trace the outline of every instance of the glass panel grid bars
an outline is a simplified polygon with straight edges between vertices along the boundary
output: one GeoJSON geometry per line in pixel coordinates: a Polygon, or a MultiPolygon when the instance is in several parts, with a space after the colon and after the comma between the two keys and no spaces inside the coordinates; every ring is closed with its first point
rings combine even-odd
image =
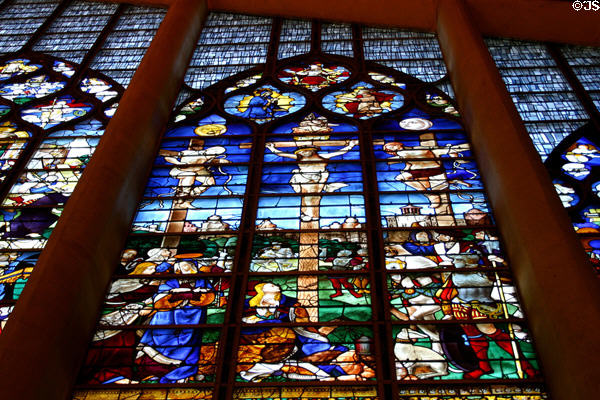
{"type": "Polygon", "coordinates": [[[323,52],[332,54],[341,55],[349,57],[353,57],[352,32],[351,24],[341,24],[339,23],[335,24],[325,23],[321,25],[321,47],[323,52]]]}
{"type": "Polygon", "coordinates": [[[85,1],[79,1],[71,4],[64,11],[53,23],[37,43],[33,46],[33,50],[37,51],[70,61],[76,63],[80,63],[98,37],[108,21],[117,9],[117,5],[108,3],[97,3],[85,1]]]}
{"type": "Polygon", "coordinates": [[[282,21],[281,31],[279,41],[278,58],[283,59],[308,53],[311,48],[311,39],[312,25],[311,21],[305,20],[289,20],[287,19],[282,21]]]}
{"type": "Polygon", "coordinates": [[[55,9],[59,3],[58,1],[42,0],[16,0],[4,8],[0,17],[0,56],[20,50],[22,46],[26,44],[29,39],[55,9]]]}
{"type": "MultiPolygon", "coordinates": [[[[176,111],[165,135],[105,303],[74,397],[89,400],[126,394],[167,398],[172,390],[190,398],[281,399],[355,399],[440,397],[465,400],[481,394],[495,399],[546,398],[532,344],[471,149],[451,99],[436,88],[403,73],[372,62],[362,63],[340,55],[330,62],[323,47],[296,61],[282,60],[272,69],[258,68],[228,78],[202,90],[194,90],[176,111]]],[[[246,25],[230,28],[224,48],[240,30],[240,40],[246,40],[246,25]]],[[[265,61],[272,64],[282,52],[274,43],[265,61]]],[[[436,39],[424,34],[395,31],[398,37],[436,39]]],[[[294,31],[283,24],[280,39],[294,31]]],[[[234,21],[236,16],[220,15],[218,21],[234,21]]],[[[318,43],[317,38],[299,35],[307,43],[318,43]]],[[[374,41],[373,28],[365,36],[374,41]]],[[[311,34],[331,35],[315,29],[311,34]]]]}
{"type": "Polygon", "coordinates": [[[552,177],[555,188],[563,204],[569,213],[576,231],[597,272],[600,272],[600,220],[598,216],[600,205],[597,201],[598,181],[595,170],[597,155],[600,149],[596,143],[597,130],[594,126],[594,121],[586,123],[589,118],[600,124],[597,112],[589,115],[584,109],[587,94],[598,108],[597,100],[600,90],[597,81],[600,75],[600,52],[594,48],[575,46],[562,46],[553,57],[546,45],[495,39],[487,41],[490,51],[494,57],[534,143],[552,177]],[[582,93],[577,86],[573,87],[566,81],[569,75],[580,83],[586,93],[582,93]],[[558,64],[563,56],[566,61],[559,70],[558,64]]]}
{"type": "Polygon", "coordinates": [[[430,33],[381,28],[364,28],[363,33],[363,38],[365,59],[374,61],[413,76],[426,82],[432,82],[442,79],[446,74],[446,69],[440,48],[435,35],[430,33]]]}
{"type": "MultiPolygon", "coordinates": [[[[66,203],[96,148],[107,124],[115,109],[124,88],[109,77],[67,60],[58,59],[52,55],[29,52],[3,58],[0,64],[0,320],[0,330],[7,323],[9,315],[20,295],[41,251],[55,226],[66,203]]],[[[52,49],[60,52],[55,54],[80,60],[94,55],[88,53],[93,44],[100,40],[102,32],[109,33],[106,23],[116,9],[115,5],[86,3],[72,3],[50,25],[49,29],[39,39],[38,44],[53,40],[52,49]],[[81,33],[88,32],[88,21],[92,34],[79,37],[81,33]],[[76,37],[68,36],[69,32],[77,32],[76,37]],[[61,53],[75,49],[76,53],[61,53]],[[92,42],[86,41],[93,36],[92,42]]],[[[135,17],[140,8],[132,7],[120,17],[120,26],[129,26],[131,38],[136,38],[135,17]]],[[[9,13],[20,9],[17,3],[4,9],[9,13]]],[[[140,37],[148,36],[142,31],[140,37]]]]}
{"type": "MultiPolygon", "coordinates": [[[[595,160],[600,149],[597,139],[600,120],[598,113],[591,115],[592,121],[569,135],[556,147],[545,163],[553,179],[554,184],[563,204],[568,211],[576,230],[596,272],[600,275],[600,221],[597,216],[600,207],[598,203],[599,179],[595,160]]],[[[596,107],[600,109],[600,87],[597,82],[600,77],[600,52],[598,48],[575,46],[561,46],[561,52],[567,62],[568,66],[596,107]]]]}
{"type": "Polygon", "coordinates": [[[582,126],[589,117],[544,45],[540,44],[503,39],[486,39],[488,48],[502,76],[507,88],[513,99],[514,103],[522,118],[538,153],[544,161],[552,151],[569,133],[582,126]]]}
{"type": "Polygon", "coordinates": [[[600,49],[593,47],[571,46],[563,46],[561,49],[562,53],[585,90],[592,98],[596,106],[600,111],[600,49]]]}
{"type": "Polygon", "coordinates": [[[201,89],[209,86],[227,77],[248,69],[265,62],[270,37],[272,21],[270,18],[263,18],[246,16],[240,19],[232,18],[227,14],[211,13],[208,17],[191,60],[185,80],[186,84],[195,89],[201,89]]]}
{"type": "Polygon", "coordinates": [[[166,10],[148,7],[130,7],[123,14],[108,37],[92,63],[91,67],[111,77],[126,88],[142,59],[166,13],[166,10]]]}

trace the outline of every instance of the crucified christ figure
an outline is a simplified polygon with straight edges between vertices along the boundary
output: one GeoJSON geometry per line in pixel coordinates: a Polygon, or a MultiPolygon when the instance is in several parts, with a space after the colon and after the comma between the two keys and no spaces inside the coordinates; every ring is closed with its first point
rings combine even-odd
{"type": "Polygon", "coordinates": [[[326,168],[329,159],[339,156],[344,155],[358,144],[358,140],[351,140],[346,142],[346,146],[335,152],[323,154],[318,152],[319,146],[304,146],[300,147],[293,153],[286,153],[277,149],[276,143],[267,143],[266,146],[270,151],[279,156],[292,159],[298,161],[298,168],[292,171],[292,177],[289,182],[293,189],[297,193],[307,193],[332,192],[348,185],[340,182],[327,184],[329,173],[326,168]]]}
{"type": "MultiPolygon", "coordinates": [[[[329,176],[327,168],[328,160],[345,154],[358,144],[358,140],[350,140],[348,141],[318,141],[321,146],[345,146],[337,151],[329,153],[319,153],[320,147],[314,142],[310,145],[300,147],[293,153],[287,153],[277,149],[277,146],[297,146],[296,142],[267,143],[266,147],[276,155],[297,161],[297,168],[292,171],[292,176],[289,182],[295,193],[303,194],[301,199],[299,265],[299,271],[312,272],[318,270],[318,245],[319,235],[316,231],[319,227],[321,192],[334,192],[348,185],[342,182],[327,183],[329,176]],[[316,230],[309,232],[305,230],[316,230]]],[[[298,280],[299,295],[298,301],[309,310],[309,317],[311,321],[318,321],[318,276],[300,276],[298,280]]]]}

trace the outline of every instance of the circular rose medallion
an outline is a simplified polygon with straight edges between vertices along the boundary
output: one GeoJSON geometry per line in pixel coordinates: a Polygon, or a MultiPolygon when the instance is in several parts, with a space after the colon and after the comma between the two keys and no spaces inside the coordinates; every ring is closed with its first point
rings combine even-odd
{"type": "Polygon", "coordinates": [[[331,111],[356,118],[363,119],[373,118],[385,113],[397,110],[404,104],[403,95],[393,91],[376,88],[374,86],[364,82],[359,82],[349,90],[339,91],[328,94],[322,99],[323,107],[331,111]]]}
{"type": "Polygon", "coordinates": [[[304,106],[306,102],[304,97],[298,93],[282,91],[270,85],[266,85],[255,89],[251,94],[232,96],[225,101],[225,111],[232,115],[252,120],[260,124],[291,114],[304,106]]]}

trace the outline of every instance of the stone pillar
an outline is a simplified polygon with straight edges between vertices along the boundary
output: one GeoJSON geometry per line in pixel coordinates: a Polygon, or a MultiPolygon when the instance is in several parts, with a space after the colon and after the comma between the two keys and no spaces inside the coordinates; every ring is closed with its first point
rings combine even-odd
{"type": "Polygon", "coordinates": [[[170,115],[207,12],[206,0],[174,0],[152,43],[121,100],[120,105],[75,191],[71,197],[16,306],[0,338],[0,398],[26,400],[63,400],[68,398],[95,328],[103,298],[127,235],[131,221],[146,183],[148,173],[154,159],[159,140],[170,115]]]}
{"type": "MultiPolygon", "coordinates": [[[[465,0],[477,26],[486,34],[528,40],[547,41],[595,46],[600,46],[600,29],[598,29],[598,12],[582,10],[578,12],[572,8],[572,1],[528,0],[465,0]]],[[[377,25],[428,31],[435,31],[435,11],[438,4],[446,0],[354,0],[350,1],[344,0],[305,0],[298,2],[275,0],[208,0],[210,10],[257,15],[273,15],[294,18],[315,18],[331,21],[350,22],[368,25],[377,25]]],[[[171,0],[131,0],[135,1],[146,1],[167,2],[171,0]]]]}
{"type": "Polygon", "coordinates": [[[476,158],[480,168],[517,283],[542,365],[548,387],[553,400],[566,400],[594,398],[600,393],[600,364],[596,361],[600,350],[598,334],[600,327],[600,285],[574,232],[569,219],[534,148],[522,122],[480,34],[461,0],[445,0],[439,2],[437,21],[439,40],[455,91],[460,111],[471,137],[476,158]]]}
{"type": "MultiPolygon", "coordinates": [[[[524,1],[516,0],[490,0],[486,1],[474,0],[465,0],[470,15],[474,24],[486,35],[527,40],[576,44],[592,46],[600,46],[600,30],[598,26],[600,20],[598,12],[581,10],[575,11],[571,0],[567,1],[531,0],[524,1]]],[[[437,0],[441,2],[446,0],[437,0]]]]}

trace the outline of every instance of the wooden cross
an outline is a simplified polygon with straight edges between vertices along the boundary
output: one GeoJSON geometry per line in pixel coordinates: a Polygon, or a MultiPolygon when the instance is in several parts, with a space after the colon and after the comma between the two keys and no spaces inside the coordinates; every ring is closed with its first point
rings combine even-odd
{"type": "MultiPolygon", "coordinates": [[[[452,210],[450,196],[447,192],[437,193],[429,193],[419,181],[429,185],[429,189],[444,190],[448,188],[447,179],[442,171],[439,174],[408,179],[404,183],[408,186],[413,188],[424,195],[428,200],[435,213],[437,225],[442,226],[455,226],[456,222],[452,210]],[[431,185],[431,178],[440,177],[434,180],[441,182],[434,186],[431,185]]],[[[410,161],[413,165],[413,167],[405,172],[433,170],[442,167],[442,162],[434,160],[444,154],[449,154],[451,151],[457,154],[469,148],[468,144],[462,144],[453,146],[449,148],[439,148],[437,142],[433,133],[422,133],[419,137],[422,148],[410,147],[406,147],[398,151],[397,159],[402,159],[402,152],[422,152],[422,155],[416,154],[410,154],[410,157],[422,158],[424,161],[410,161]],[[414,168],[414,166],[427,163],[428,167],[414,168]]],[[[383,146],[386,142],[381,139],[373,141],[373,144],[383,146]]],[[[388,161],[388,164],[395,164],[400,161],[388,161]]]]}
{"type": "MultiPolygon", "coordinates": [[[[318,262],[319,249],[318,247],[319,237],[319,232],[307,232],[307,230],[319,230],[320,208],[320,203],[322,196],[318,193],[308,192],[305,185],[299,185],[301,189],[301,215],[299,241],[299,259],[298,270],[301,272],[311,272],[318,271],[319,260],[318,262]]],[[[298,278],[298,302],[307,309],[310,321],[314,322],[318,321],[318,308],[319,304],[318,291],[318,276],[312,275],[303,275],[298,278]]],[[[318,149],[325,146],[348,146],[348,140],[298,140],[294,141],[270,142],[274,146],[280,148],[286,148],[315,147],[318,149]]],[[[306,162],[301,164],[310,164],[315,162],[306,162]]],[[[327,163],[327,159],[323,159],[323,163],[327,163]]]]}
{"type": "MultiPolygon", "coordinates": [[[[191,203],[194,199],[186,199],[174,198],[172,206],[167,222],[165,233],[182,233],[184,225],[189,209],[192,208],[191,203]]],[[[166,248],[176,248],[180,241],[180,236],[170,236],[164,235],[162,242],[161,247],[166,248]]],[[[199,150],[204,148],[204,141],[200,139],[192,138],[189,143],[188,150],[193,148],[199,150]]],[[[177,157],[181,155],[181,151],[172,151],[163,149],[159,151],[159,155],[170,157],[177,157]]],[[[184,178],[179,178],[177,187],[175,189],[175,194],[177,194],[178,190],[182,185],[184,178]]],[[[253,143],[242,143],[238,146],[241,148],[250,148],[253,143]]],[[[204,163],[199,165],[204,165],[208,168],[211,164],[204,163]]],[[[183,165],[181,167],[186,168],[183,165]]]]}

